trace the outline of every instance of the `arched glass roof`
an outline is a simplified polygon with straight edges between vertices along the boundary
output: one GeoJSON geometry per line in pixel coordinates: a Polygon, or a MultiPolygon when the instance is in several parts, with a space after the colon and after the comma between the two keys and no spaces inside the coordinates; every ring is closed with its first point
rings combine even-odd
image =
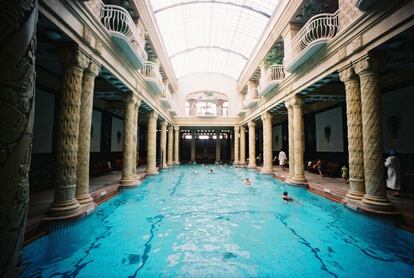
{"type": "Polygon", "coordinates": [[[277,5],[280,0],[151,0],[152,7],[168,55],[170,59],[177,78],[188,74],[204,72],[212,72],[224,74],[233,78],[238,79],[277,5]]]}

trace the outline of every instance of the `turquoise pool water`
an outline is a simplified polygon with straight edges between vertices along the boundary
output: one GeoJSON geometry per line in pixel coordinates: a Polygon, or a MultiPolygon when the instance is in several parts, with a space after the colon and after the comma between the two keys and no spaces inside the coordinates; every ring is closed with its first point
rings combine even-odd
{"type": "Polygon", "coordinates": [[[414,235],[394,227],[392,223],[353,212],[340,205],[315,195],[301,188],[291,187],[268,176],[259,175],[250,170],[214,167],[215,174],[209,174],[208,170],[199,165],[195,167],[199,174],[194,176],[189,165],[163,171],[157,176],[149,177],[137,188],[126,190],[116,197],[98,207],[94,213],[74,223],[56,227],[47,235],[25,247],[22,277],[366,277],[414,277],[414,235]],[[296,201],[285,204],[281,199],[281,195],[286,189],[296,201]],[[245,186],[242,180],[247,177],[254,183],[250,186],[245,186]]]}

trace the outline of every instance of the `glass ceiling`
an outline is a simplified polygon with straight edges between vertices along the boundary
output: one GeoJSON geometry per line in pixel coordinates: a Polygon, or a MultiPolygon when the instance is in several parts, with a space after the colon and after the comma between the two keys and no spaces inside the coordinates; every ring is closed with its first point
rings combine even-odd
{"type": "Polygon", "coordinates": [[[166,50],[175,72],[177,78],[193,73],[208,72],[220,73],[238,79],[263,32],[265,27],[279,2],[279,0],[150,0],[157,21],[166,50]]]}

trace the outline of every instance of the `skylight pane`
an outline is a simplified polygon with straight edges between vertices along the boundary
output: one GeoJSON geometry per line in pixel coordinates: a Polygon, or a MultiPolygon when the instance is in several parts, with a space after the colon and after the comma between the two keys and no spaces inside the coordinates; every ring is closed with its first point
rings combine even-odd
{"type": "Polygon", "coordinates": [[[214,0],[150,0],[151,4],[167,52],[177,77],[178,78],[188,74],[202,72],[215,72],[228,75],[235,79],[239,77],[263,32],[265,27],[278,4],[279,0],[214,0]]]}

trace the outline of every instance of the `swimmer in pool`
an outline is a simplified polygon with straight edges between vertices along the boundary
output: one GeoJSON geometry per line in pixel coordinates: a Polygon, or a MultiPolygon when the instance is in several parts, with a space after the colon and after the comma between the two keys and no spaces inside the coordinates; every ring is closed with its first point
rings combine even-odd
{"type": "Polygon", "coordinates": [[[249,178],[246,178],[244,182],[244,184],[250,186],[251,184],[251,180],[250,182],[249,178]]]}
{"type": "Polygon", "coordinates": [[[287,191],[286,191],[284,192],[283,193],[282,198],[286,203],[290,201],[293,201],[293,198],[289,196],[287,191]]]}
{"type": "Polygon", "coordinates": [[[211,174],[213,174],[213,169],[210,169],[209,172],[211,174]]]}
{"type": "Polygon", "coordinates": [[[198,173],[197,171],[193,170],[192,169],[192,173],[195,175],[199,174],[198,173]]]}

